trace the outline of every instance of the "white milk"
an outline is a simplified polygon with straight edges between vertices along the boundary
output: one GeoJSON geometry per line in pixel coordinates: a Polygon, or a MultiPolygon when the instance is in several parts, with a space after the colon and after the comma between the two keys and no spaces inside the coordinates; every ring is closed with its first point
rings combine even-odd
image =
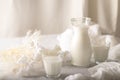
{"type": "Polygon", "coordinates": [[[47,76],[54,76],[52,77],[56,76],[59,76],[61,71],[62,63],[62,61],[60,57],[56,56],[48,56],[44,58],[44,66],[47,76]]]}
{"type": "Polygon", "coordinates": [[[103,62],[107,59],[108,55],[109,48],[105,46],[93,46],[93,48],[94,58],[96,62],[103,62]]]}
{"type": "Polygon", "coordinates": [[[78,66],[88,67],[90,63],[91,55],[92,52],[90,40],[88,34],[88,26],[82,25],[78,26],[75,26],[74,29],[74,34],[71,47],[72,60],[72,64],[78,66]]]}

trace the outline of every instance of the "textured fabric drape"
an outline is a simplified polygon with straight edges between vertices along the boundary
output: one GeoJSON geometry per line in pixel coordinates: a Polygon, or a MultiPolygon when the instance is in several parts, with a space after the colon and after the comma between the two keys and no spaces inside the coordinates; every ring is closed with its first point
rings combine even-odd
{"type": "Polygon", "coordinates": [[[71,26],[70,19],[74,17],[79,17],[86,16],[90,17],[97,23],[101,26],[103,33],[107,33],[114,34],[118,36],[120,36],[120,22],[119,24],[120,18],[120,4],[119,6],[120,1],[118,0],[0,0],[0,37],[11,37],[24,36],[27,31],[30,30],[40,29],[43,34],[54,34],[63,32],[65,29],[71,26]]]}
{"type": "Polygon", "coordinates": [[[119,4],[120,2],[119,0],[89,0],[89,10],[88,8],[89,12],[89,16],[93,19],[95,19],[93,20],[100,24],[101,28],[103,32],[103,33],[107,33],[111,34],[116,35],[117,32],[118,35],[116,36],[119,36],[120,30],[119,28],[119,31],[117,31],[120,25],[118,23],[120,8],[119,4]]]}

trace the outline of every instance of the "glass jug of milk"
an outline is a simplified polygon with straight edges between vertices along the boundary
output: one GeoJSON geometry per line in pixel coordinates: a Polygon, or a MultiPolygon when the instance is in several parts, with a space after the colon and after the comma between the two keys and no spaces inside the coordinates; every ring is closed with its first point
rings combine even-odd
{"type": "Polygon", "coordinates": [[[76,66],[88,67],[89,66],[91,57],[92,51],[90,40],[88,34],[88,28],[90,27],[91,23],[91,18],[83,17],[81,18],[72,18],[71,20],[73,27],[74,34],[73,35],[71,46],[71,52],[72,60],[72,64],[76,66]]]}

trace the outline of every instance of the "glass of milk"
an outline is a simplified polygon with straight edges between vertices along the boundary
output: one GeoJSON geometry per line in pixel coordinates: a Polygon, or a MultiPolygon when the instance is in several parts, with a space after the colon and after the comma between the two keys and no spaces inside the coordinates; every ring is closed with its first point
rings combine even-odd
{"type": "Polygon", "coordinates": [[[93,46],[93,50],[95,62],[98,63],[106,61],[108,56],[109,48],[110,47],[102,46],[93,46]]]}
{"type": "Polygon", "coordinates": [[[92,44],[92,47],[95,61],[97,63],[103,62],[107,60],[110,46],[110,42],[106,41],[107,39],[107,37],[105,36],[100,36],[102,37],[98,37],[96,43],[92,44]]]}
{"type": "Polygon", "coordinates": [[[60,76],[62,67],[62,58],[59,56],[52,56],[48,55],[50,56],[43,56],[43,61],[44,67],[46,74],[46,76],[52,78],[56,78],[60,76]]]}

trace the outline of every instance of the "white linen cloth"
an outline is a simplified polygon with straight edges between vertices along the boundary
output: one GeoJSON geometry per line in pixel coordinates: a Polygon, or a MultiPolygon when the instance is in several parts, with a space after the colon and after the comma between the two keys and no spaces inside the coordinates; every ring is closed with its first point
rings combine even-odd
{"type": "MultiPolygon", "coordinates": [[[[8,74],[7,76],[3,76],[5,77],[1,79],[6,80],[52,80],[45,77],[45,75],[44,68],[40,69],[41,68],[36,68],[36,70],[33,70],[31,73],[31,71],[29,72],[31,76],[32,73],[36,75],[36,73],[38,73],[37,76],[32,76],[25,78],[27,77],[16,77],[16,76],[12,74],[8,74]]],[[[86,68],[83,68],[75,67],[70,64],[65,64],[65,66],[63,66],[61,74],[62,74],[60,78],[61,79],[56,79],[59,80],[64,80],[65,77],[69,75],[71,75],[76,73],[80,73],[87,74],[88,76],[88,72],[86,68]]],[[[57,36],[58,35],[41,35],[41,40],[40,44],[41,43],[40,45],[46,48],[54,48],[57,43],[58,45],[57,36]]],[[[14,47],[14,45],[17,46],[20,44],[21,44],[21,42],[23,38],[11,38],[7,39],[0,39],[1,48],[0,46],[1,49],[0,50],[3,50],[14,47]],[[5,47],[2,47],[3,46],[5,47]]],[[[3,71],[3,69],[0,69],[1,72],[2,70],[2,73],[5,69],[5,67],[3,71]]],[[[5,74],[0,74],[3,75],[5,74]]],[[[5,72],[7,72],[6,70],[5,72]]]]}
{"type": "MultiPolygon", "coordinates": [[[[92,67],[88,69],[88,68],[77,67],[70,65],[72,64],[67,64],[62,67],[61,77],[58,79],[56,80],[64,80],[66,76],[67,77],[68,76],[69,78],[69,75],[75,76],[75,74],[79,74],[78,73],[82,75],[76,75],[83,78],[83,80],[86,75],[87,76],[90,77],[90,72],[93,78],[93,76],[98,79],[97,75],[98,76],[100,75],[100,76],[105,78],[103,79],[104,80],[104,79],[106,80],[106,77],[104,77],[104,76],[97,73],[101,73],[98,71],[101,71],[103,73],[100,68],[102,68],[106,70],[106,71],[112,70],[110,71],[115,73],[112,73],[116,76],[117,76],[117,72],[116,74],[114,70],[118,70],[119,73],[119,71],[120,63],[112,62],[105,62],[103,63],[102,63],[98,65],[97,65],[94,67],[92,67]],[[96,74],[96,75],[92,75],[92,74],[96,74]],[[85,76],[81,76],[84,75],[85,75],[85,76]],[[113,69],[112,67],[113,65],[113,69]],[[107,67],[107,70],[106,69],[107,67]]],[[[39,72],[39,75],[38,76],[22,77],[15,77],[15,76],[11,74],[7,76],[5,76],[3,80],[52,80],[54,79],[50,79],[45,77],[45,73],[43,68],[40,70],[36,68],[36,71],[33,71],[33,73],[37,71],[39,72]]],[[[41,41],[41,46],[44,46],[46,48],[53,48],[57,43],[58,45],[57,36],[58,35],[44,35],[46,36],[42,36],[41,41]]],[[[14,39],[10,38],[12,39],[0,39],[0,43],[1,45],[0,50],[4,50],[10,47],[14,47],[14,45],[16,46],[20,44],[21,44],[21,42],[22,38],[12,38],[14,39]],[[2,47],[3,46],[5,47],[2,47]]],[[[113,75],[113,80],[117,78],[119,80],[119,77],[114,78],[114,77],[113,75]]],[[[111,75],[107,74],[110,72],[108,72],[106,73],[108,77],[111,75]]],[[[0,70],[1,72],[1,68],[0,70]]],[[[86,77],[85,79],[86,80],[86,77]]]]}

